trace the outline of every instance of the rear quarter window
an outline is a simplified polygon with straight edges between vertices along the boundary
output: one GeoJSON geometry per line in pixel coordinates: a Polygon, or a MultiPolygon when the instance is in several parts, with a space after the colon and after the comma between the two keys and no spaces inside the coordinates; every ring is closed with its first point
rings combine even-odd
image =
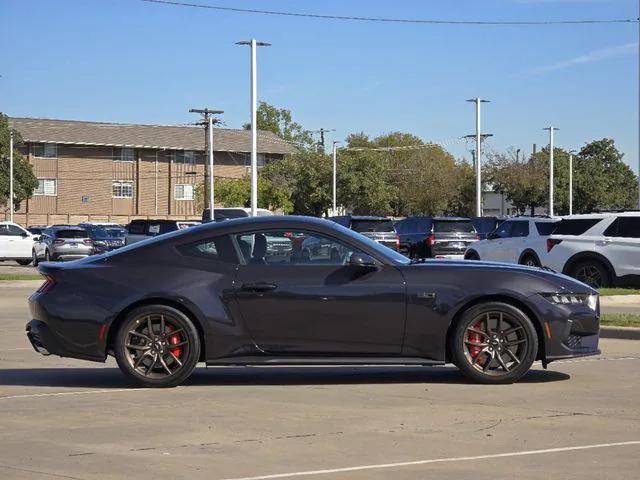
{"type": "Polygon", "coordinates": [[[561,220],[556,229],[553,233],[556,235],[581,235],[594,226],[599,223],[603,219],[597,218],[593,219],[565,219],[561,220]]]}
{"type": "Polygon", "coordinates": [[[178,246],[177,250],[184,256],[210,260],[231,264],[237,264],[238,260],[232,242],[228,236],[222,236],[178,246]]]}
{"type": "Polygon", "coordinates": [[[552,234],[556,228],[557,226],[557,222],[535,222],[535,225],[539,235],[542,236],[547,236],[552,234]]]}

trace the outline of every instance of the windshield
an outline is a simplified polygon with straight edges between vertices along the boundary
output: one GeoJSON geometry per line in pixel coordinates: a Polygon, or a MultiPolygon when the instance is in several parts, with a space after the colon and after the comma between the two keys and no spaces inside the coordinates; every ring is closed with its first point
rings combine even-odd
{"type": "Polygon", "coordinates": [[[469,220],[434,220],[434,232],[447,233],[461,232],[462,233],[475,233],[475,230],[471,221],[469,220]]]}
{"type": "Polygon", "coordinates": [[[353,219],[351,226],[352,230],[359,232],[395,232],[392,221],[387,219],[373,220],[359,220],[353,219]]]}

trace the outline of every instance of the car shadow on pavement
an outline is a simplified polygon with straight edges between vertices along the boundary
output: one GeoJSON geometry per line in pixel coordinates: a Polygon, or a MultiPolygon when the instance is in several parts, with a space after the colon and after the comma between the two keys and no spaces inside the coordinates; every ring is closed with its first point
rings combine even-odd
{"type": "MultiPolygon", "coordinates": [[[[185,385],[212,386],[241,385],[325,385],[420,383],[429,384],[473,384],[454,367],[218,367],[196,369],[185,385]]],[[[132,386],[117,368],[26,368],[24,369],[0,369],[0,385],[60,387],[95,388],[103,389],[114,388],[126,388],[132,386]]],[[[568,380],[570,376],[564,373],[546,370],[534,369],[522,378],[518,383],[544,383],[568,380]]]]}

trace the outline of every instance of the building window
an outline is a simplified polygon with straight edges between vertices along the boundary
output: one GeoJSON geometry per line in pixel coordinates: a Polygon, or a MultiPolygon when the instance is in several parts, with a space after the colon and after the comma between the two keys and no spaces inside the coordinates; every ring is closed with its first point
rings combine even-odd
{"type": "Polygon", "coordinates": [[[184,164],[195,164],[195,151],[184,151],[175,151],[174,159],[175,163],[184,164]]]}
{"type": "Polygon", "coordinates": [[[135,159],[135,152],[133,148],[125,147],[119,148],[121,147],[117,147],[113,149],[113,157],[114,161],[129,162],[133,162],[135,159]]]}
{"type": "Polygon", "coordinates": [[[38,179],[38,186],[34,191],[34,195],[41,196],[57,196],[57,179],[38,179]]]}
{"type": "MultiPolygon", "coordinates": [[[[257,156],[257,167],[261,167],[265,165],[265,159],[266,155],[263,153],[258,153],[257,156]]],[[[244,165],[248,167],[252,166],[251,165],[251,154],[249,153],[243,153],[241,154],[244,160],[244,165]]]]}
{"type": "Polygon", "coordinates": [[[176,184],[175,187],[175,200],[194,200],[194,189],[192,184],[176,184]]]}
{"type": "Polygon", "coordinates": [[[133,182],[127,181],[114,181],[112,184],[113,194],[113,198],[133,198],[133,182]]]}
{"type": "Polygon", "coordinates": [[[57,158],[57,144],[53,143],[36,143],[33,147],[33,156],[41,158],[57,158]]]}

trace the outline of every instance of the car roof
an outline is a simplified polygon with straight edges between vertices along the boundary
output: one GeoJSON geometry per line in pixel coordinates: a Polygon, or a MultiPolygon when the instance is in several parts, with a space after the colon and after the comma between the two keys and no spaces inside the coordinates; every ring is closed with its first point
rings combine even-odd
{"type": "Polygon", "coordinates": [[[85,228],[82,227],[77,225],[55,225],[51,227],[48,227],[54,230],[74,230],[85,231],[85,228]]]}
{"type": "Polygon", "coordinates": [[[506,219],[505,221],[515,221],[522,220],[526,221],[547,222],[557,222],[562,219],[559,217],[534,216],[517,216],[515,217],[511,217],[506,219]]]}
{"type": "Polygon", "coordinates": [[[437,216],[432,218],[435,220],[440,221],[470,221],[472,220],[468,217],[453,217],[441,216],[437,216]]]}
{"type": "Polygon", "coordinates": [[[382,216],[378,216],[356,215],[346,215],[344,216],[335,216],[329,217],[330,219],[337,218],[349,218],[352,220],[360,220],[381,221],[385,221],[390,220],[390,218],[382,216]]]}

